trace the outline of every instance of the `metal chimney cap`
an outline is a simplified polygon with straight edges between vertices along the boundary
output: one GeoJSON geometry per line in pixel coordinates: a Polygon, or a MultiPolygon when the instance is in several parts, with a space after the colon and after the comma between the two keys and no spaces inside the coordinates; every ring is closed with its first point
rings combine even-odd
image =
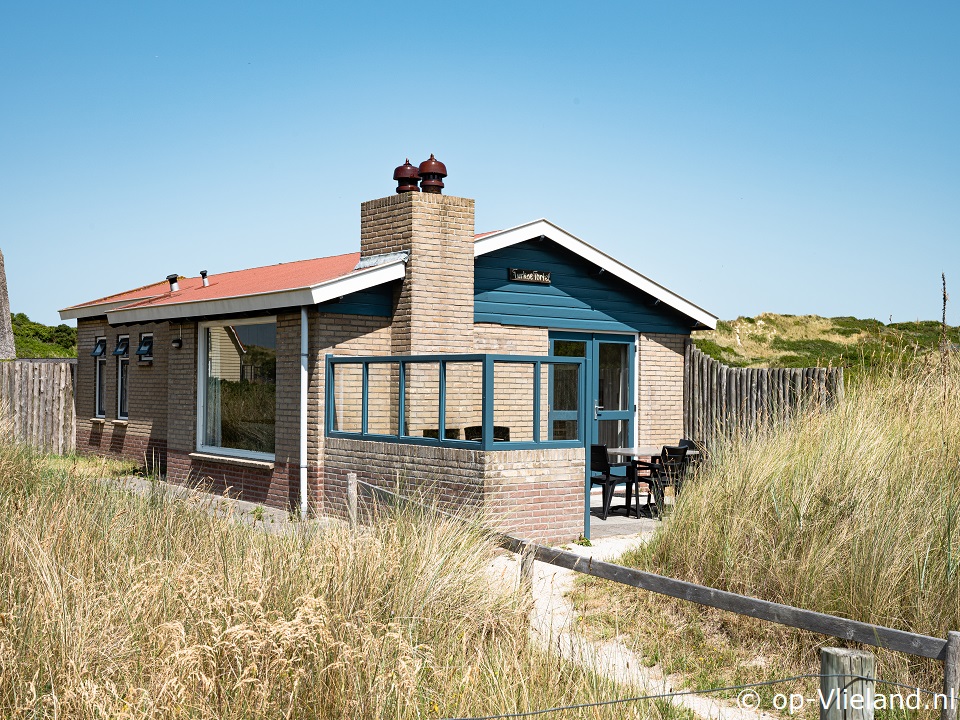
{"type": "Polygon", "coordinates": [[[409,158],[407,158],[404,164],[396,168],[394,172],[393,179],[398,182],[397,193],[412,192],[419,192],[420,189],[418,185],[419,175],[417,168],[410,163],[409,158]]]}
{"type": "Polygon", "coordinates": [[[169,283],[171,293],[179,290],[178,280],[180,276],[175,273],[167,276],[167,280],[169,283]]]}
{"type": "Polygon", "coordinates": [[[421,179],[421,186],[423,191],[429,193],[440,194],[444,186],[442,179],[447,176],[447,170],[444,164],[436,159],[433,153],[429,159],[421,163],[419,167],[419,172],[421,179]]]}

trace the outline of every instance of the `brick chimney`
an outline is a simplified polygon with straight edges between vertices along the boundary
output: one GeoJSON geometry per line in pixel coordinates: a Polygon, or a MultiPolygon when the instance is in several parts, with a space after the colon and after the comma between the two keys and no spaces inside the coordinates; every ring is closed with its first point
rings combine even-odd
{"type": "Polygon", "coordinates": [[[361,204],[361,257],[407,250],[410,254],[394,318],[392,343],[394,354],[419,354],[473,351],[474,239],[474,200],[422,192],[404,192],[361,204]]]}

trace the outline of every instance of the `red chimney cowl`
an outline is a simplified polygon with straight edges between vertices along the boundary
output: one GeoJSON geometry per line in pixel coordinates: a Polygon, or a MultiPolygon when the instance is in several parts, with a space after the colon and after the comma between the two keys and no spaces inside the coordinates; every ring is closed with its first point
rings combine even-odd
{"type": "Polygon", "coordinates": [[[408,157],[404,164],[396,168],[394,172],[393,179],[398,182],[397,193],[416,192],[421,191],[418,185],[419,177],[417,168],[411,164],[408,157]]]}
{"type": "Polygon", "coordinates": [[[419,167],[419,174],[421,178],[421,185],[423,192],[437,194],[441,194],[444,186],[442,179],[447,176],[447,169],[443,163],[435,159],[434,154],[431,154],[429,159],[421,163],[419,167]]]}

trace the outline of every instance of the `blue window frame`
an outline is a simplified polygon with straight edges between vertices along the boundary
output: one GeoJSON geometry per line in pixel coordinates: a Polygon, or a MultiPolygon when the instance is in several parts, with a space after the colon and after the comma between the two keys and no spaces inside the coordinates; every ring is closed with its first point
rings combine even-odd
{"type": "Polygon", "coordinates": [[[578,421],[576,437],[555,439],[541,425],[543,366],[575,368],[577,387],[583,387],[584,358],[570,357],[498,355],[490,354],[448,354],[443,355],[339,357],[327,355],[325,432],[328,437],[341,437],[488,450],[554,447],[580,447],[584,446],[583,423],[578,421]],[[515,417],[520,417],[511,434],[509,426],[497,423],[497,369],[511,366],[527,365],[531,367],[529,394],[525,391],[517,395],[517,387],[506,387],[501,395],[500,409],[514,398],[518,406],[529,404],[515,417]],[[426,411],[437,426],[416,437],[409,429],[411,419],[426,411]],[[467,365],[466,381],[457,386],[456,370],[467,365]],[[371,390],[371,367],[387,365],[391,370],[373,372],[376,379],[371,390]],[[471,418],[461,438],[459,431],[466,411],[471,418]],[[436,366],[436,375],[423,371],[425,366],[436,366]],[[456,385],[456,395],[448,397],[448,389],[456,385]],[[435,401],[435,408],[426,407],[435,401]]]}

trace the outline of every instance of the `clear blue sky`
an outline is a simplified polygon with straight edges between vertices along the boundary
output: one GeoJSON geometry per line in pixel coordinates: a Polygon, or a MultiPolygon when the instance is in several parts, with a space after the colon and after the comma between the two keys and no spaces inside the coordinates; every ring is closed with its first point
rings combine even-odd
{"type": "Polygon", "coordinates": [[[955,296],[947,320],[960,325],[960,2],[820,2],[335,3],[299,2],[32,3],[5,1],[0,8],[0,232],[13,310],[55,324],[58,308],[162,279],[171,272],[194,275],[357,250],[360,202],[393,193],[392,170],[408,156],[417,163],[433,152],[448,166],[447,193],[477,199],[477,231],[498,229],[545,217],[723,318],[764,311],[862,316],[895,321],[939,318],[941,270],[955,296]]]}

